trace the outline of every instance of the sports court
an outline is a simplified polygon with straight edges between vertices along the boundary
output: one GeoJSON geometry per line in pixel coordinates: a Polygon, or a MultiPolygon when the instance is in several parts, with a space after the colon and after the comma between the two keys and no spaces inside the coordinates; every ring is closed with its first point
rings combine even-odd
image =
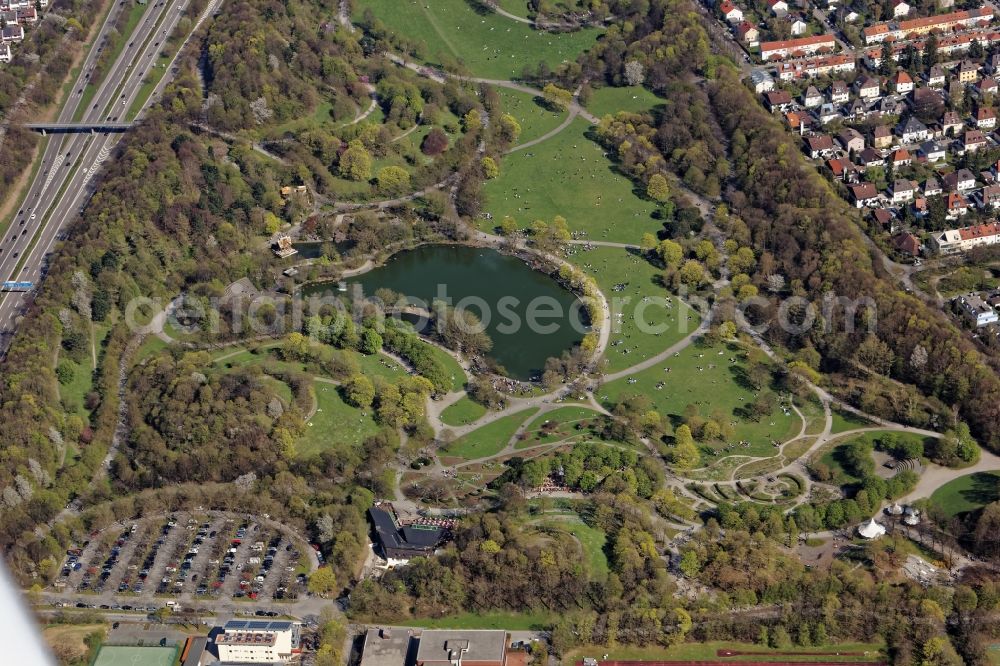
{"type": "Polygon", "coordinates": [[[177,646],[167,647],[112,646],[105,645],[101,648],[92,666],[172,666],[177,652],[177,646]]]}

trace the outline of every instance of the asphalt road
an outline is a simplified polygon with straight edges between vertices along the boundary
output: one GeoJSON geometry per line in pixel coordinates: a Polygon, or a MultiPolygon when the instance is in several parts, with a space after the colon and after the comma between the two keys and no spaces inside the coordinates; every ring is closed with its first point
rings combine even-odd
{"type": "MultiPolygon", "coordinates": [[[[75,217],[89,196],[92,178],[122,136],[116,133],[50,134],[43,156],[42,165],[30,186],[26,197],[0,242],[0,279],[39,283],[44,274],[45,259],[67,224],[75,217]]],[[[157,55],[181,18],[188,0],[162,0],[149,5],[119,56],[109,69],[87,109],[83,109],[82,120],[87,121],[123,119],[136,98],[144,80],[157,61],[157,55]]],[[[128,7],[120,1],[105,22],[58,117],[59,122],[71,122],[80,107],[88,76],[103,47],[104,37],[113,27],[115,15],[128,7]]],[[[31,293],[0,293],[0,353],[4,353],[9,345],[31,293]]],[[[172,74],[167,71],[164,80],[172,74]]]]}

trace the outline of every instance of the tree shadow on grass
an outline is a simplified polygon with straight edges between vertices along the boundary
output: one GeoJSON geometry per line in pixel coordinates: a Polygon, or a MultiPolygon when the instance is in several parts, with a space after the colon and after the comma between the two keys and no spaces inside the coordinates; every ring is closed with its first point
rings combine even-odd
{"type": "Polygon", "coordinates": [[[980,505],[985,505],[993,502],[1000,501],[1000,474],[984,472],[982,473],[977,473],[972,476],[972,487],[959,491],[959,495],[968,502],[980,505]]]}

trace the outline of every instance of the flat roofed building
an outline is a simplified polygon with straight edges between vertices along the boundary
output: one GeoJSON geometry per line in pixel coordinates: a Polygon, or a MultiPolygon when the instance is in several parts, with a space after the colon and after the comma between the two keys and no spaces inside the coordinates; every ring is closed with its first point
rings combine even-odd
{"type": "Polygon", "coordinates": [[[260,663],[267,664],[282,663],[290,661],[301,652],[300,643],[301,625],[295,622],[279,621],[231,620],[224,625],[223,632],[214,638],[221,663],[242,664],[260,663]]]}
{"type": "Polygon", "coordinates": [[[506,632],[501,630],[426,630],[422,632],[416,656],[416,666],[504,666],[507,641],[506,632]]]}
{"type": "Polygon", "coordinates": [[[408,630],[384,628],[369,628],[366,633],[361,657],[360,666],[411,666],[415,658],[417,640],[413,638],[412,632],[408,630]]]}

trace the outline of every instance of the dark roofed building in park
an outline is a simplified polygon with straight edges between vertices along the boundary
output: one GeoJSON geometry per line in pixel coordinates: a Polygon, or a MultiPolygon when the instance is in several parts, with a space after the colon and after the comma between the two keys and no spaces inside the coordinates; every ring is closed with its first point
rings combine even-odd
{"type": "Polygon", "coordinates": [[[374,527],[376,539],[384,557],[388,560],[404,561],[414,557],[430,555],[450,534],[449,529],[443,525],[418,522],[401,526],[391,503],[374,505],[369,511],[374,527]]]}

